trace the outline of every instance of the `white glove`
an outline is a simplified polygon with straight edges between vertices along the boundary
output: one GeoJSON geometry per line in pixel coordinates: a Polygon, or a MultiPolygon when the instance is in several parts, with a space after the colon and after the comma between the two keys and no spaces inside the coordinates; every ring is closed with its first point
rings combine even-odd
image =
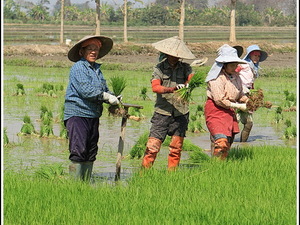
{"type": "Polygon", "coordinates": [[[246,103],[231,103],[230,105],[232,108],[239,109],[245,112],[249,111],[248,110],[246,106],[246,103]]]}
{"type": "Polygon", "coordinates": [[[117,97],[106,92],[103,92],[103,100],[107,101],[110,103],[108,104],[114,105],[118,105],[119,103],[119,101],[117,97]]]}
{"type": "Polygon", "coordinates": [[[176,86],[176,90],[177,90],[181,89],[185,87],[185,84],[179,84],[176,86]]]}
{"type": "Polygon", "coordinates": [[[244,94],[246,94],[250,93],[250,90],[245,86],[243,86],[243,90],[244,94]]]}

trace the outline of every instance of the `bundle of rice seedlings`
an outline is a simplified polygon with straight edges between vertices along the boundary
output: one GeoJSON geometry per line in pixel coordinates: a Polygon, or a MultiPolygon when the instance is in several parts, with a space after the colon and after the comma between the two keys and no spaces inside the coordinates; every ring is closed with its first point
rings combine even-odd
{"type": "Polygon", "coordinates": [[[192,99],[191,96],[192,91],[197,87],[199,87],[205,83],[205,74],[200,72],[201,71],[197,71],[194,75],[189,82],[189,83],[188,87],[185,87],[175,91],[175,95],[177,98],[177,100],[181,101],[188,102],[192,99]]]}
{"type": "Polygon", "coordinates": [[[140,159],[143,156],[146,149],[146,145],[148,140],[149,133],[148,131],[141,135],[135,144],[132,148],[129,153],[131,158],[136,158],[140,159]]]}
{"type": "Polygon", "coordinates": [[[9,139],[7,134],[7,130],[8,129],[4,128],[3,137],[4,146],[8,145],[9,143],[9,139]]]}
{"type": "Polygon", "coordinates": [[[36,132],[34,126],[31,121],[30,117],[27,115],[26,114],[23,118],[23,124],[21,128],[21,130],[19,134],[24,135],[28,135],[35,134],[36,132]]]}
{"type": "Polygon", "coordinates": [[[110,84],[112,88],[114,94],[117,96],[121,95],[122,92],[126,86],[126,79],[124,77],[120,76],[114,76],[110,78],[110,84]]]}
{"type": "Polygon", "coordinates": [[[129,108],[129,117],[127,118],[137,121],[139,121],[144,117],[140,111],[140,109],[138,108],[133,107],[129,108]]]}
{"type": "Polygon", "coordinates": [[[147,88],[145,87],[144,86],[141,90],[140,95],[143,100],[147,100],[145,99],[150,97],[147,96],[147,88]]]}
{"type": "Polygon", "coordinates": [[[47,107],[43,106],[41,108],[42,113],[41,111],[40,117],[42,122],[40,133],[40,137],[48,137],[54,135],[53,130],[52,122],[53,116],[52,112],[47,109],[47,107]]]}
{"type": "Polygon", "coordinates": [[[25,92],[23,84],[18,83],[17,86],[17,88],[16,95],[20,96],[25,95],[25,92]]]}
{"type": "Polygon", "coordinates": [[[272,103],[268,101],[264,102],[264,98],[263,91],[262,89],[259,89],[255,90],[251,90],[249,97],[249,99],[247,103],[246,104],[248,110],[253,112],[254,111],[261,107],[271,108],[272,107],[272,103]]]}
{"type": "MultiPolygon", "coordinates": [[[[110,84],[112,88],[114,94],[117,96],[121,95],[122,91],[125,89],[126,85],[126,80],[124,77],[118,76],[114,76],[110,78],[110,84]]],[[[122,105],[110,105],[108,109],[110,115],[117,116],[122,116],[124,113],[124,109],[120,106],[122,105]]]]}

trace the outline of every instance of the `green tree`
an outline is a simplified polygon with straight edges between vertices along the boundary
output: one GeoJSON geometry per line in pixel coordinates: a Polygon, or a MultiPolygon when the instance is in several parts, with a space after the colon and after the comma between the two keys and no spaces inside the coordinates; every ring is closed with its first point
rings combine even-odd
{"type": "Polygon", "coordinates": [[[146,8],[141,17],[141,21],[146,25],[165,25],[167,24],[168,10],[165,8],[158,5],[153,5],[151,6],[146,8]]]}
{"type": "Polygon", "coordinates": [[[28,13],[29,17],[35,20],[40,20],[44,21],[45,20],[49,20],[50,18],[49,11],[49,7],[45,6],[45,4],[50,4],[49,0],[41,0],[35,5],[34,3],[29,9],[28,13]]]}
{"type": "Polygon", "coordinates": [[[237,26],[259,26],[263,25],[262,22],[262,17],[258,11],[254,9],[254,5],[249,5],[238,1],[237,3],[236,10],[237,8],[236,18],[236,22],[237,26]]]}
{"type": "Polygon", "coordinates": [[[21,7],[19,3],[18,5],[14,0],[4,0],[4,5],[3,9],[4,19],[10,19],[14,20],[15,19],[22,20],[26,19],[26,15],[25,13],[21,11],[21,7]]]}

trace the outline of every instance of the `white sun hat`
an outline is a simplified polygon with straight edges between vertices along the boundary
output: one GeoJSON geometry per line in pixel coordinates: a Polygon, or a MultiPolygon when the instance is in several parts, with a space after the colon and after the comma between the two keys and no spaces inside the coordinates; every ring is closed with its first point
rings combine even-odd
{"type": "Polygon", "coordinates": [[[239,58],[238,56],[237,49],[229,46],[230,45],[224,45],[218,49],[218,56],[215,60],[215,61],[208,74],[205,81],[206,82],[217,78],[222,68],[224,63],[232,63],[247,64],[247,61],[244,60],[239,58]]]}
{"type": "Polygon", "coordinates": [[[186,45],[178,36],[173,36],[175,37],[168,38],[157,42],[152,44],[153,47],[159,51],[168,55],[184,59],[193,59],[197,58],[195,56],[189,49],[186,45]]]}
{"type": "Polygon", "coordinates": [[[260,56],[259,62],[261,62],[267,59],[268,55],[267,52],[264,51],[260,49],[261,48],[257,45],[250,45],[247,49],[247,53],[245,57],[243,58],[248,61],[248,60],[250,57],[250,53],[253,51],[260,51],[261,55],[260,56]]]}

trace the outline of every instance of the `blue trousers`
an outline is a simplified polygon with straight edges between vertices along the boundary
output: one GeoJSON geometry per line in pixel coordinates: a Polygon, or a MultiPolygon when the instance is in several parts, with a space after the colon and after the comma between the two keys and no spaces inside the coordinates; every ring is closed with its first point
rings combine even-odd
{"type": "Polygon", "coordinates": [[[99,118],[70,117],[65,123],[68,132],[69,142],[69,150],[70,154],[69,159],[76,162],[92,162],[96,160],[96,156],[98,151],[98,145],[97,145],[99,138],[99,118]]]}

